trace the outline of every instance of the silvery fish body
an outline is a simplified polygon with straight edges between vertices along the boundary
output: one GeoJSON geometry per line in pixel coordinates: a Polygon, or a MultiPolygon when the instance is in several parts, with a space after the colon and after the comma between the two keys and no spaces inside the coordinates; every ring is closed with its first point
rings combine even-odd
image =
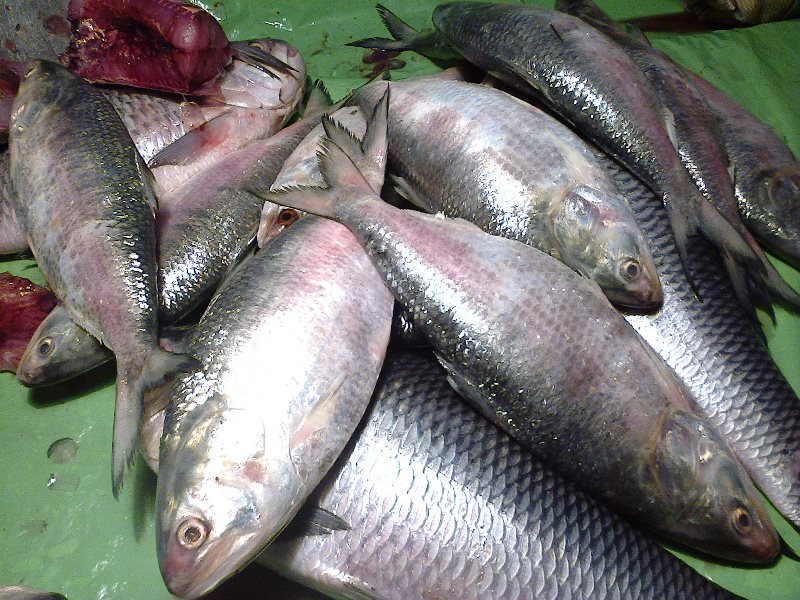
{"type": "Polygon", "coordinates": [[[781,298],[800,307],[800,297],[789,287],[769,261],[741,219],[731,174],[735,175],[735,164],[730,161],[724,149],[724,137],[720,140],[718,121],[723,117],[710,107],[698,84],[698,77],[688,77],[685,70],[664,53],[652,47],[640,38],[631,35],[588,0],[563,0],[556,3],[556,8],[577,16],[614,40],[641,68],[656,93],[672,125],[672,133],[682,161],[705,199],[713,205],[728,220],[747,243],[759,261],[758,268],[749,268],[736,260],[723,246],[721,250],[724,264],[740,301],[755,320],[753,293],[756,302],[771,310],[771,297],[781,298]]]}
{"type": "Polygon", "coordinates": [[[278,534],[334,462],[357,426],[374,388],[387,347],[393,298],[348,229],[320,218],[304,218],[238,266],[223,284],[185,346],[203,366],[178,376],[171,388],[160,452],[157,497],[157,548],[161,571],[170,590],[182,597],[198,597],[241,568],[278,534]]]}
{"type": "Polygon", "coordinates": [[[22,82],[13,107],[10,137],[11,171],[16,212],[39,266],[58,299],[81,326],[114,351],[117,358],[117,394],[112,465],[114,493],[118,493],[125,463],[132,462],[141,412],[142,390],[169,368],[170,356],[157,347],[157,317],[156,254],[154,216],[156,201],[146,169],[119,117],[102,93],[56,64],[38,61],[22,82]]]}
{"type": "Polygon", "coordinates": [[[719,134],[730,162],[738,207],[743,220],[755,237],[769,250],[777,254],[789,262],[796,268],[800,268],[800,164],[791,151],[770,126],[758,119],[723,92],[699,76],[685,70],[686,76],[691,78],[717,116],[719,124],[719,134]]]}
{"type": "Polygon", "coordinates": [[[589,495],[576,488],[462,403],[444,379],[444,373],[429,354],[394,353],[387,356],[384,372],[360,432],[309,501],[342,522],[342,527],[317,536],[297,534],[294,523],[257,559],[264,565],[334,597],[403,600],[414,598],[454,600],[570,598],[641,599],[731,598],[730,594],[708,582],[589,495]]]}
{"type": "MultiPolygon", "coordinates": [[[[660,287],[647,244],[626,201],[594,157],[592,150],[564,125],[538,109],[499,90],[468,83],[430,77],[392,83],[393,100],[389,118],[389,166],[398,176],[408,198],[426,211],[466,219],[490,233],[522,241],[557,258],[575,270],[596,281],[614,304],[650,310],[660,303],[660,287]]],[[[378,83],[360,90],[354,98],[362,107],[374,105],[383,88],[378,83]]]]}
{"type": "Polygon", "coordinates": [[[234,61],[234,68],[224,76],[201,102],[208,107],[210,119],[201,126],[180,137],[148,161],[158,184],[159,195],[171,192],[233,152],[257,140],[266,138],[280,130],[293,114],[304,94],[306,73],[304,61],[296,48],[281,40],[263,39],[251,41],[250,45],[277,58],[295,70],[275,73],[268,72],[262,66],[248,64],[239,60],[234,61]],[[224,109],[215,114],[220,103],[224,109]]]}
{"type": "Polygon", "coordinates": [[[677,150],[669,114],[665,113],[647,79],[633,60],[613,41],[577,18],[552,10],[527,5],[456,2],[437,6],[433,15],[434,26],[467,60],[522,91],[534,94],[588,137],[624,164],[660,197],[668,211],[674,236],[682,257],[686,258],[688,235],[700,231],[719,248],[742,261],[756,262],[756,257],[741,236],[715,208],[704,200],[682,163],[677,150]]]}
{"type": "Polygon", "coordinates": [[[268,194],[265,199],[326,216],[347,225],[361,243],[400,304],[406,307],[414,324],[427,337],[457,391],[544,460],[621,511],[653,529],[705,551],[738,560],[770,561],[778,551],[778,538],[750,480],[720,436],[690,409],[691,399],[666,366],[612,306],[596,284],[580,276],[555,259],[527,245],[483,232],[472,224],[395,208],[378,199],[374,187],[364,179],[373,162],[384,158],[388,91],[378,104],[362,144],[328,121],[320,167],[328,187],[285,188],[268,194]]]}
{"type": "Polygon", "coordinates": [[[25,234],[17,219],[12,197],[13,193],[9,167],[9,150],[3,150],[0,154],[0,255],[24,252],[29,249],[25,234]]]}
{"type": "MultiPolygon", "coordinates": [[[[262,201],[241,188],[247,184],[267,186],[274,180],[286,158],[311,129],[320,121],[304,120],[265,140],[254,143],[228,156],[217,165],[200,174],[173,192],[160,198],[160,209],[156,216],[156,237],[159,250],[158,273],[160,320],[164,323],[175,322],[208,298],[254,236],[262,201]]],[[[41,322],[18,365],[17,377],[23,384],[33,386],[51,383],[79,375],[110,359],[109,353],[90,335],[58,307],[41,322]]]]}
{"type": "Polygon", "coordinates": [[[700,410],[724,436],[757,485],[779,511],[796,525],[800,525],[800,401],[775,365],[753,324],[733,297],[733,292],[715,257],[705,252],[696,253],[690,264],[694,271],[702,274],[698,290],[701,300],[694,295],[688,285],[669,232],[669,225],[658,200],[635,179],[608,161],[609,169],[615,172],[618,185],[628,198],[650,242],[664,290],[664,302],[661,309],[653,315],[630,315],[626,318],[642,336],[669,365],[691,392],[700,410]]]}

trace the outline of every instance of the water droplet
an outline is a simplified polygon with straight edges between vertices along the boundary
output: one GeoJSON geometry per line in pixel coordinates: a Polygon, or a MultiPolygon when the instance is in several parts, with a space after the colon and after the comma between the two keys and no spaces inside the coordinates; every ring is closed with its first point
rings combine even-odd
{"type": "Polygon", "coordinates": [[[64,464],[73,459],[78,449],[78,444],[72,438],[61,438],[51,444],[47,451],[47,456],[54,462],[58,464],[64,464]]]}
{"type": "Polygon", "coordinates": [[[51,490],[53,486],[56,482],[56,478],[55,474],[50,474],[50,475],[46,483],[46,487],[51,490]]]}

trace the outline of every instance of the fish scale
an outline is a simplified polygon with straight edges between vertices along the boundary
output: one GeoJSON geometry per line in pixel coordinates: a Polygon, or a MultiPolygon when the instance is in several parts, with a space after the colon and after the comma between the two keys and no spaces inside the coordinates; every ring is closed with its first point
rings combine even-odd
{"type": "Polygon", "coordinates": [[[118,495],[125,463],[132,464],[144,390],[180,364],[180,359],[157,348],[157,299],[154,213],[156,202],[149,176],[120,118],[101,92],[55,63],[40,61],[34,64],[21,84],[12,110],[10,153],[15,210],[39,266],[57,297],[79,324],[114,351],[117,358],[117,378],[112,461],[112,491],[118,495]]]}
{"type": "Polygon", "coordinates": [[[366,161],[384,158],[388,89],[374,111],[365,139],[370,140],[369,152],[328,121],[320,169],[329,187],[282,188],[265,195],[269,201],[324,215],[346,224],[357,237],[393,293],[431,343],[454,388],[483,413],[543,459],[638,522],[706,552],[736,560],[769,562],[777,551],[778,538],[750,480],[720,436],[694,412],[681,384],[609,303],[598,286],[546,254],[519,242],[487,234],[472,224],[394,208],[379,199],[357,169],[371,170],[366,161]]]}
{"type": "Polygon", "coordinates": [[[321,535],[285,535],[269,546],[258,561],[300,582],[337,597],[394,599],[419,598],[455,599],[626,598],[728,598],[732,597],[661,549],[654,542],[556,474],[465,405],[445,381],[442,369],[429,354],[398,352],[388,356],[382,378],[359,433],[319,487],[312,502],[345,521],[350,528],[321,535]]]}
{"type": "Polygon", "coordinates": [[[725,437],[756,483],[782,514],[795,524],[800,524],[800,401],[773,362],[753,325],[735,299],[733,290],[721,271],[721,264],[710,245],[699,239],[693,241],[698,247],[689,264],[698,286],[699,299],[692,293],[682,268],[669,228],[669,223],[659,202],[641,183],[607,158],[607,166],[636,213],[643,231],[648,237],[664,291],[664,301],[661,310],[653,315],[627,315],[626,319],[669,365],[690,390],[701,410],[725,437]]]}
{"type": "MultiPolygon", "coordinates": [[[[466,219],[490,233],[521,241],[551,255],[600,285],[612,302],[643,309],[660,303],[660,288],[647,245],[635,221],[635,217],[585,143],[557,120],[501,91],[469,83],[430,77],[392,84],[394,99],[390,113],[388,150],[391,169],[402,177],[402,186],[412,202],[429,212],[466,219]],[[634,277],[624,273],[625,266],[636,270],[634,277]]],[[[362,108],[374,105],[381,92],[381,85],[371,85],[356,93],[355,100],[362,108]]]]}

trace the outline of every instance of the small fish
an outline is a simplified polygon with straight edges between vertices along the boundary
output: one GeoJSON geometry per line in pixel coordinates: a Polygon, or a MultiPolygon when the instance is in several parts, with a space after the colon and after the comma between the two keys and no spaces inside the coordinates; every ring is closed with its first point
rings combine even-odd
{"type": "Polygon", "coordinates": [[[464,404],[445,381],[445,373],[429,353],[393,352],[387,357],[383,375],[358,435],[286,531],[257,560],[261,563],[332,597],[397,599],[432,598],[439,600],[532,600],[544,598],[628,598],[661,600],[734,598],[731,594],[697,574],[599,501],[567,481],[464,404]]]}
{"type": "Polygon", "coordinates": [[[117,359],[117,383],[112,456],[112,489],[116,497],[121,487],[124,468],[133,462],[142,408],[142,392],[184,363],[184,358],[162,351],[157,344],[157,315],[156,260],[154,214],[157,205],[149,174],[121,121],[102,93],[54,62],[35,61],[22,82],[13,107],[10,135],[10,162],[16,212],[39,266],[58,298],[77,322],[115,352],[117,359]]]}
{"type": "Polygon", "coordinates": [[[584,278],[550,256],[519,242],[487,234],[471,224],[395,208],[379,200],[362,173],[372,173],[384,163],[388,112],[388,89],[374,112],[362,145],[329,120],[323,120],[328,138],[320,155],[320,168],[328,187],[284,188],[267,194],[265,199],[331,218],[345,224],[356,235],[394,295],[431,343],[454,388],[482,412],[562,472],[632,518],[661,533],[708,553],[745,562],[770,562],[778,552],[778,537],[748,477],[717,432],[691,410],[691,399],[673,375],[611,305],[596,284],[584,278]]]}
{"type": "Polygon", "coordinates": [[[56,305],[56,298],[50,291],[24,278],[15,276],[3,271],[0,275],[0,371],[16,371],[26,346],[40,323],[56,305]]]}
{"type": "Polygon", "coordinates": [[[171,593],[193,599],[207,592],[252,560],[285,526],[341,452],[362,417],[377,380],[388,343],[393,298],[352,234],[341,225],[312,216],[301,220],[241,263],[226,279],[187,342],[187,349],[201,360],[202,367],[178,376],[170,390],[160,450],[156,508],[157,550],[162,575],[171,593]]]}
{"type": "MultiPolygon", "coordinates": [[[[469,83],[428,77],[408,80],[391,85],[394,100],[389,117],[388,161],[401,195],[423,210],[473,222],[489,233],[521,241],[551,255],[583,275],[597,282],[614,304],[648,311],[660,305],[661,289],[649,250],[631,209],[585,143],[561,123],[537,109],[501,91],[469,83]]],[[[363,107],[374,106],[383,88],[374,83],[357,92],[354,99],[363,107]]]]}

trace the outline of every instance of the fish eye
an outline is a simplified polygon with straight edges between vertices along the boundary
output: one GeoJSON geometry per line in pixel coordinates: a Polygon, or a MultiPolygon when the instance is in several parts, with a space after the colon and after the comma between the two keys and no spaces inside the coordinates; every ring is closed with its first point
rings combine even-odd
{"type": "Polygon", "coordinates": [[[37,350],[39,355],[46,357],[50,355],[53,349],[54,345],[52,338],[48,337],[44,337],[39,343],[37,350]]]}
{"type": "Polygon", "coordinates": [[[746,509],[742,507],[737,507],[732,513],[731,517],[734,528],[741,534],[746,534],[752,526],[752,517],[746,509]]]}
{"type": "Polygon", "coordinates": [[[189,517],[182,522],[179,526],[176,533],[177,541],[180,546],[189,550],[193,550],[202,546],[208,537],[209,529],[205,522],[195,517],[189,517]]]}
{"type": "Polygon", "coordinates": [[[628,281],[632,281],[639,277],[641,270],[640,264],[636,260],[628,259],[623,262],[620,268],[620,273],[623,278],[628,281]]]}
{"type": "Polygon", "coordinates": [[[287,208],[283,208],[279,213],[277,218],[278,224],[284,227],[290,225],[296,221],[299,217],[299,213],[295,209],[287,208]]]}

